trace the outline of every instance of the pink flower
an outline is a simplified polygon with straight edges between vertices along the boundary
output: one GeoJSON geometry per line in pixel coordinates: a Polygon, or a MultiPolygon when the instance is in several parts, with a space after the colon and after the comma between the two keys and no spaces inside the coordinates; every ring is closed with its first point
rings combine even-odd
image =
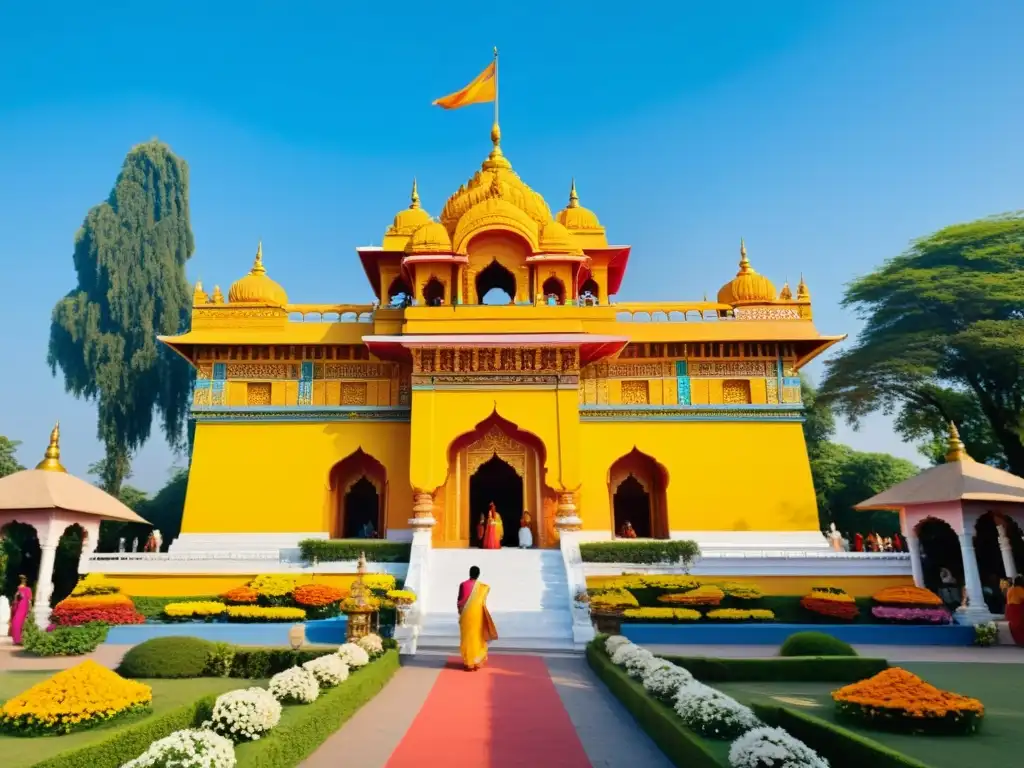
{"type": "Polygon", "coordinates": [[[907,608],[888,606],[874,606],[871,613],[877,618],[885,621],[930,624],[949,624],[951,619],[949,612],[941,608],[907,608]]]}

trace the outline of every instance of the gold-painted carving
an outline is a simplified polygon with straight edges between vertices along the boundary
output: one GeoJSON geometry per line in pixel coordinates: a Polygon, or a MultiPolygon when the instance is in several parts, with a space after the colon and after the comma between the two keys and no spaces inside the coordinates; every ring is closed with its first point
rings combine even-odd
{"type": "Polygon", "coordinates": [[[342,382],[341,387],[341,405],[367,405],[367,382],[342,382]]]}
{"type": "Polygon", "coordinates": [[[782,397],[783,403],[790,404],[800,403],[802,400],[801,391],[800,387],[788,386],[784,386],[782,397]]]}
{"type": "Polygon", "coordinates": [[[467,472],[470,477],[484,464],[496,456],[510,465],[518,476],[525,478],[527,451],[526,446],[511,437],[495,425],[482,437],[467,447],[467,472]]]}
{"type": "Polygon", "coordinates": [[[315,367],[315,379],[342,379],[361,378],[372,379],[389,377],[391,372],[386,365],[378,363],[350,363],[341,362],[337,363],[318,363],[315,367]]]}
{"type": "Polygon", "coordinates": [[[597,379],[593,377],[589,377],[584,380],[583,385],[580,389],[581,395],[581,402],[588,404],[598,404],[597,393],[597,379]]]}
{"type": "Polygon", "coordinates": [[[201,363],[196,366],[196,377],[200,380],[207,380],[212,378],[212,364],[208,363],[201,363]]]}
{"type": "Polygon", "coordinates": [[[438,370],[442,372],[455,372],[455,353],[453,349],[441,349],[439,352],[439,359],[438,370]]]}
{"type": "Polygon", "coordinates": [[[772,361],[749,360],[737,360],[733,361],[691,361],[689,365],[689,377],[719,377],[734,376],[767,377],[776,375],[775,365],[772,361]]]}
{"type": "Polygon", "coordinates": [[[217,308],[193,308],[192,313],[193,319],[205,319],[216,318],[222,321],[240,319],[267,318],[287,318],[286,314],[283,310],[274,308],[245,308],[233,307],[228,304],[217,308]]]}
{"type": "Polygon", "coordinates": [[[516,362],[516,350],[508,348],[504,348],[500,350],[501,371],[514,371],[517,369],[516,362]]]}
{"type": "Polygon", "coordinates": [[[525,371],[533,371],[536,367],[537,350],[533,349],[523,349],[519,351],[521,365],[521,369],[525,371]]]}
{"type": "Polygon", "coordinates": [[[472,372],[476,370],[474,360],[474,350],[463,348],[459,349],[458,370],[461,372],[472,372]]]}
{"type": "Polygon", "coordinates": [[[649,378],[674,377],[674,371],[671,371],[672,364],[668,363],[668,373],[665,366],[660,362],[647,362],[645,363],[613,363],[608,365],[608,376],[615,378],[628,378],[632,377],[649,378]]]}
{"type": "Polygon", "coordinates": [[[271,404],[271,382],[251,382],[246,385],[247,397],[247,405],[252,406],[263,406],[271,404]]]}
{"type": "Polygon", "coordinates": [[[649,382],[645,380],[626,380],[621,382],[622,403],[629,405],[646,405],[650,403],[649,390],[649,382]]]}
{"type": "Polygon", "coordinates": [[[751,307],[749,308],[736,308],[734,311],[736,318],[742,320],[799,320],[801,315],[798,309],[793,307],[751,307]]]}
{"type": "Polygon", "coordinates": [[[723,382],[723,403],[728,405],[751,404],[751,394],[750,381],[746,379],[739,379],[737,380],[727,380],[723,382]]]}
{"type": "Polygon", "coordinates": [[[226,375],[228,379],[284,379],[289,378],[289,365],[281,363],[249,362],[233,362],[226,365],[226,375]]]}
{"type": "Polygon", "coordinates": [[[202,387],[198,387],[194,390],[193,399],[193,406],[210,406],[212,403],[212,395],[211,390],[207,385],[202,387]]]}
{"type": "Polygon", "coordinates": [[[409,406],[411,397],[411,378],[410,371],[403,367],[399,374],[399,383],[398,404],[404,406],[409,406]]]}
{"type": "Polygon", "coordinates": [[[576,350],[572,349],[560,349],[561,367],[561,371],[569,371],[577,368],[577,355],[576,350]]]}
{"type": "Polygon", "coordinates": [[[557,350],[549,348],[545,348],[541,350],[541,369],[547,371],[553,371],[558,369],[558,363],[557,350]]]}
{"type": "Polygon", "coordinates": [[[770,377],[766,379],[767,404],[780,404],[778,380],[777,378],[770,377]]]}

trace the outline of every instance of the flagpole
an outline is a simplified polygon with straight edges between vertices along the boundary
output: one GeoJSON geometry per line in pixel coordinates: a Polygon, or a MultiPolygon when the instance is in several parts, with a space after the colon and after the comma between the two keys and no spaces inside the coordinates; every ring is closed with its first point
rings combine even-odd
{"type": "Polygon", "coordinates": [[[498,59],[498,51],[497,47],[494,47],[493,52],[494,56],[495,76],[495,87],[494,110],[494,123],[496,127],[499,122],[499,82],[498,59]]]}

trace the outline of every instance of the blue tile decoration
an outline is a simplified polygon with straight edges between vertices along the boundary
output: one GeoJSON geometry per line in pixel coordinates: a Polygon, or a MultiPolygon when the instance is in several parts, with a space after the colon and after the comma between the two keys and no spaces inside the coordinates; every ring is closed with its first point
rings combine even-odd
{"type": "Polygon", "coordinates": [[[313,362],[303,362],[301,365],[301,373],[298,391],[298,405],[310,405],[312,401],[313,362]]]}
{"type": "Polygon", "coordinates": [[[676,361],[677,390],[677,400],[679,405],[691,405],[691,398],[690,379],[688,375],[688,367],[686,361],[676,361]]]}

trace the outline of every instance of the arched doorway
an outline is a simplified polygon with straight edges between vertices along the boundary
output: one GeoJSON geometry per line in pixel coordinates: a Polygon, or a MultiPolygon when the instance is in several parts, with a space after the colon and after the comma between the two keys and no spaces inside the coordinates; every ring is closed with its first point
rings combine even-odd
{"type": "Polygon", "coordinates": [[[509,463],[496,456],[479,466],[470,478],[469,487],[469,516],[471,533],[470,546],[480,546],[477,528],[481,515],[486,515],[492,501],[502,519],[504,530],[502,546],[518,546],[518,532],[519,522],[524,506],[524,495],[523,480],[509,463]]]}
{"type": "Polygon", "coordinates": [[[1012,517],[1000,515],[994,512],[987,512],[976,521],[974,533],[974,547],[983,594],[991,612],[1001,615],[1005,610],[1005,599],[1000,588],[1000,580],[1010,576],[1006,569],[1011,565],[1018,574],[1021,570],[1018,564],[1024,564],[1024,540],[1022,540],[1021,529],[1012,517]],[[1010,564],[1005,563],[1000,544],[1000,527],[1002,527],[1010,546],[1010,564]]]}
{"type": "Polygon", "coordinates": [[[476,276],[475,284],[478,304],[499,305],[505,305],[514,303],[516,294],[516,281],[514,275],[495,259],[476,276]]]}
{"type": "Polygon", "coordinates": [[[589,306],[598,304],[600,297],[600,290],[596,281],[591,278],[584,281],[580,287],[580,303],[585,306],[589,306]]]}
{"type": "Polygon", "coordinates": [[[634,449],[611,465],[608,477],[613,536],[621,536],[628,522],[637,538],[669,538],[666,490],[668,482],[668,472],[652,457],[634,449]]]}
{"type": "Polygon", "coordinates": [[[390,306],[396,307],[405,306],[409,301],[411,297],[411,290],[406,282],[403,278],[399,277],[393,280],[388,289],[387,294],[387,299],[390,306]]]}
{"type": "Polygon", "coordinates": [[[0,527],[0,543],[7,558],[6,574],[2,586],[2,594],[12,600],[19,583],[19,576],[26,576],[29,586],[35,591],[39,574],[41,550],[37,531],[33,525],[16,521],[0,527]]]}
{"type": "Polygon", "coordinates": [[[359,449],[334,466],[330,472],[331,506],[333,512],[330,530],[333,538],[384,538],[386,534],[387,479],[385,467],[372,456],[359,449]]]}
{"type": "Polygon", "coordinates": [[[561,280],[556,277],[550,277],[542,284],[542,291],[544,303],[548,304],[563,305],[565,302],[565,288],[561,280]]]}
{"type": "Polygon", "coordinates": [[[443,284],[437,278],[432,276],[425,285],[423,291],[424,299],[426,306],[443,306],[445,299],[445,289],[443,284]]]}
{"type": "Polygon", "coordinates": [[[919,539],[922,559],[922,569],[925,586],[940,596],[948,607],[952,609],[960,605],[964,583],[964,571],[960,545],[957,533],[946,521],[933,517],[928,517],[917,524],[915,530],[919,539]],[[952,577],[952,581],[942,579],[944,570],[952,577]]]}

